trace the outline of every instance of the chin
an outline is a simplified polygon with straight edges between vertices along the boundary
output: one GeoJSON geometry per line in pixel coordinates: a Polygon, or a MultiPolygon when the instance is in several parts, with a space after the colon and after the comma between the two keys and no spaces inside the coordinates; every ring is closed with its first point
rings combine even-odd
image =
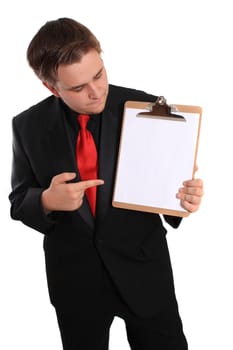
{"type": "Polygon", "coordinates": [[[93,114],[98,114],[102,112],[103,112],[104,109],[106,104],[106,100],[100,104],[95,106],[93,105],[91,109],[90,107],[90,113],[93,114]]]}

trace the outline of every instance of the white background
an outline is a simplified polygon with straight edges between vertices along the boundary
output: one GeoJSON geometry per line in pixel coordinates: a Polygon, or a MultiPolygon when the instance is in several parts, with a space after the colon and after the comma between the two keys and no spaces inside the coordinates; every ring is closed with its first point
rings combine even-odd
{"type": "MultiPolygon", "coordinates": [[[[0,130],[1,152],[1,197],[0,280],[0,348],[4,350],[22,349],[27,350],[61,350],[60,338],[53,309],[49,302],[45,277],[42,235],[10,219],[8,197],[10,190],[11,144],[11,120],[13,116],[48,95],[46,90],[28,67],[25,56],[27,45],[37,30],[48,20],[66,16],[72,17],[88,26],[101,41],[104,52],[103,56],[111,83],[140,89],[159,95],[164,95],[169,103],[200,105],[204,108],[198,160],[199,169],[198,174],[205,182],[205,196],[199,212],[185,219],[178,230],[169,229],[168,239],[173,267],[178,301],[190,350],[227,350],[233,348],[232,327],[233,304],[232,211],[232,152],[233,148],[232,125],[232,84],[233,80],[232,65],[232,39],[233,27],[231,1],[223,0],[219,1],[191,0],[136,1],[82,0],[36,2],[23,0],[9,1],[2,3],[0,27],[1,43],[0,85],[1,89],[1,126],[0,130]]],[[[111,350],[129,350],[123,320],[115,319],[111,331],[111,350]]]]}

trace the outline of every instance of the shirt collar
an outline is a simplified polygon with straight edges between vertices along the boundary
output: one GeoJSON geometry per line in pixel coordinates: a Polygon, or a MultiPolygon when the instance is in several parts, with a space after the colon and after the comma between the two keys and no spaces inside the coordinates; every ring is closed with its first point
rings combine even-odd
{"type": "MultiPolygon", "coordinates": [[[[67,106],[61,98],[60,100],[61,106],[65,113],[66,118],[69,123],[72,127],[73,128],[77,130],[79,129],[79,125],[77,121],[77,119],[78,113],[67,106]]],[[[100,122],[101,114],[92,114],[91,116],[90,114],[90,119],[88,123],[88,125],[95,127],[94,126],[95,124],[100,122]]]]}

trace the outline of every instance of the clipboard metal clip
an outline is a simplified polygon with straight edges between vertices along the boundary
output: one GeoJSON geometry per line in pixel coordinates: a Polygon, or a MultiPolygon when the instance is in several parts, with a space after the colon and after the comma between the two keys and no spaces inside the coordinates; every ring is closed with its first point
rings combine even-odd
{"type": "Polygon", "coordinates": [[[150,105],[146,108],[150,110],[147,112],[141,112],[136,115],[139,117],[148,117],[165,119],[181,121],[185,121],[185,119],[183,116],[176,114],[173,113],[171,108],[172,107],[168,105],[164,96],[160,96],[158,97],[157,97],[156,101],[150,104],[150,105]]]}

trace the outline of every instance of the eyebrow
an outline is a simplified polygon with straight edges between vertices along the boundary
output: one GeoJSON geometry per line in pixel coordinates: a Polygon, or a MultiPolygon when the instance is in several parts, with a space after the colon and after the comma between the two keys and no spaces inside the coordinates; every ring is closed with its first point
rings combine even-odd
{"type": "MultiPolygon", "coordinates": [[[[67,90],[72,91],[83,87],[88,83],[84,83],[84,84],[73,86],[67,89],[67,90]]],[[[100,74],[101,74],[102,70],[103,72],[104,66],[102,66],[100,70],[97,72],[93,78],[94,78],[100,74]]]]}

